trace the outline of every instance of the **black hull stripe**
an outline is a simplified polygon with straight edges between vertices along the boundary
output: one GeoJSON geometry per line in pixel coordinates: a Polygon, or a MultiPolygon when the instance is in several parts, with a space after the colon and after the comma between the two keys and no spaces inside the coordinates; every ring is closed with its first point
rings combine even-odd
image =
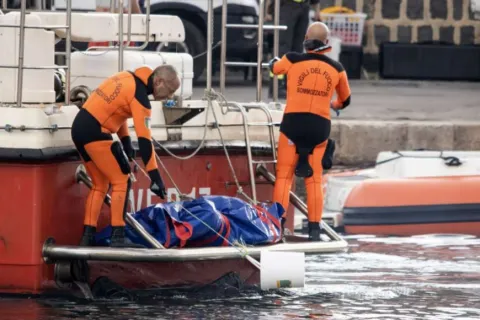
{"type": "Polygon", "coordinates": [[[420,224],[472,222],[480,222],[480,202],[473,204],[430,205],[407,206],[387,207],[346,207],[343,211],[343,221],[345,226],[391,225],[420,224]]]}

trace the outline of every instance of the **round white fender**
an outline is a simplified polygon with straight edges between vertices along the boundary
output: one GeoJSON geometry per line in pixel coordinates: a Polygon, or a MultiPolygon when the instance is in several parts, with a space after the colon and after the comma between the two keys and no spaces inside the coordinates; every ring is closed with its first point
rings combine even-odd
{"type": "Polygon", "coordinates": [[[260,262],[261,266],[260,278],[261,290],[267,290],[281,288],[303,288],[305,284],[305,252],[292,252],[261,250],[260,262]]]}

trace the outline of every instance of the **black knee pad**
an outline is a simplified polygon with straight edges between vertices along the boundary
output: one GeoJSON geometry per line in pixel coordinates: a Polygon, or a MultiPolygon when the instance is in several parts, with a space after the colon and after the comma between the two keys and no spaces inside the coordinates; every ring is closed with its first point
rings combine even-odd
{"type": "Polygon", "coordinates": [[[312,154],[314,147],[298,147],[297,145],[296,151],[299,156],[299,157],[295,170],[295,174],[297,177],[301,177],[306,178],[311,177],[313,174],[313,170],[308,161],[308,158],[310,154],[312,154]]]}
{"type": "Polygon", "coordinates": [[[322,165],[323,169],[328,170],[329,168],[330,170],[333,165],[333,158],[335,150],[335,141],[331,139],[328,139],[328,141],[324,155],[322,159],[322,165]]]}
{"type": "Polygon", "coordinates": [[[111,151],[118,163],[123,174],[129,174],[131,173],[131,169],[129,161],[119,141],[114,141],[111,147],[111,151]]]}

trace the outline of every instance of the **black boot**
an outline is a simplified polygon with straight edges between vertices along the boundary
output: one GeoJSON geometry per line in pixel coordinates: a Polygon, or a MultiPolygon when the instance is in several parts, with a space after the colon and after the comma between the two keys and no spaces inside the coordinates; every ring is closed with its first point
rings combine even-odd
{"type": "Polygon", "coordinates": [[[95,245],[95,241],[96,227],[85,225],[84,228],[83,236],[82,237],[79,246],[93,246],[95,245]]]}
{"type": "Polygon", "coordinates": [[[143,246],[138,244],[132,243],[127,243],[125,240],[125,228],[123,227],[112,227],[111,243],[111,247],[132,248],[146,248],[143,246]]]}
{"type": "Polygon", "coordinates": [[[321,240],[320,237],[321,230],[320,225],[318,222],[309,222],[308,225],[309,241],[319,241],[321,240]]]}

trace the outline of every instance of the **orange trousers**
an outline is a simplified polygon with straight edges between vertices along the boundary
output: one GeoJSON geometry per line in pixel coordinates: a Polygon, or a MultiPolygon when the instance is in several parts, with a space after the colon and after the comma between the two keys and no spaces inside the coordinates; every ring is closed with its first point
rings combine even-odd
{"type": "Polygon", "coordinates": [[[111,225],[115,227],[118,226],[125,226],[124,216],[127,208],[130,185],[129,176],[122,172],[118,163],[111,151],[112,141],[97,141],[89,143],[84,146],[86,151],[92,161],[85,161],[85,167],[89,176],[91,177],[93,184],[86,201],[84,224],[96,227],[103,203],[110,184],[112,185],[111,202],[111,225]]]}
{"type": "MultiPolygon", "coordinates": [[[[289,140],[281,131],[278,146],[278,154],[276,170],[276,180],[274,190],[273,201],[280,203],[287,211],[289,204],[289,197],[296,165],[299,158],[294,143],[289,140]]],[[[308,218],[309,222],[320,222],[322,217],[323,209],[323,191],[322,180],[323,170],[322,161],[328,141],[327,140],[316,146],[308,159],[310,165],[313,170],[313,175],[305,179],[307,196],[308,218]]]]}

